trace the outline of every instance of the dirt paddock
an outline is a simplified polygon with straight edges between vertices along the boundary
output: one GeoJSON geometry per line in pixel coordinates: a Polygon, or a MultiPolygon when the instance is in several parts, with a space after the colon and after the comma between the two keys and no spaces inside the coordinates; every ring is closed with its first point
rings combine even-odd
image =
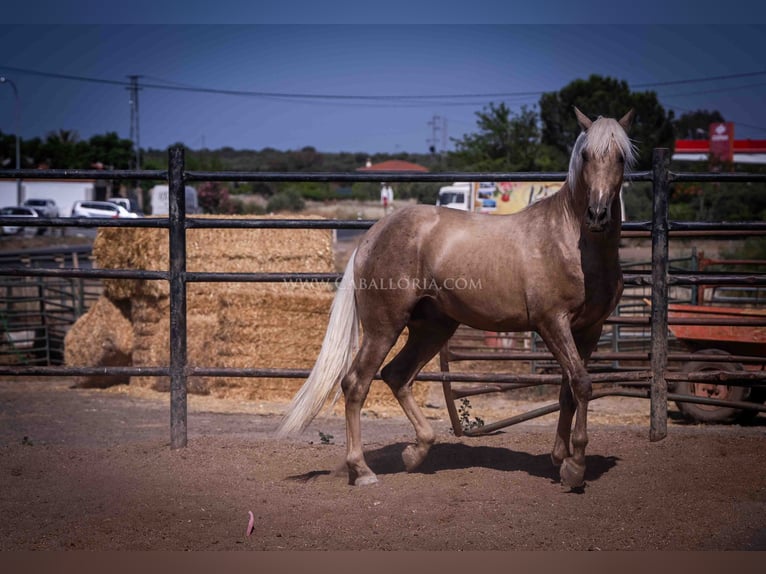
{"type": "MultiPolygon", "coordinates": [[[[399,455],[413,433],[407,420],[393,412],[368,412],[362,423],[368,461],[381,480],[376,486],[357,488],[348,485],[342,467],[345,437],[343,422],[338,416],[319,417],[300,439],[281,441],[271,436],[284,404],[265,404],[189,396],[189,446],[170,450],[168,395],[123,387],[101,390],[72,389],[67,381],[4,381],[0,381],[0,550],[696,550],[766,550],[766,417],[761,415],[749,426],[708,427],[684,424],[672,410],[667,439],[653,444],[648,441],[648,400],[602,399],[591,404],[587,483],[582,492],[564,492],[548,459],[557,415],[549,415],[484,438],[455,438],[450,432],[444,408],[427,408],[439,439],[420,471],[407,474],[399,455]],[[245,536],[250,510],[254,516],[254,530],[245,536]]],[[[506,401],[500,407],[506,417],[512,409],[537,406],[506,401]]]]}

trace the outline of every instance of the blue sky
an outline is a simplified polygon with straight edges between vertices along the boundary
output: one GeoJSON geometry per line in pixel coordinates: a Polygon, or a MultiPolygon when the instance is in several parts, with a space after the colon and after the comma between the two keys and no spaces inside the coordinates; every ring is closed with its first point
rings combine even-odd
{"type": "MultiPolygon", "coordinates": [[[[71,129],[84,138],[110,131],[129,137],[130,115],[127,75],[140,75],[140,147],[164,148],[179,141],[193,148],[290,149],[312,146],[323,152],[425,152],[434,133],[429,123],[436,116],[449,141],[475,129],[475,113],[490,102],[505,101],[515,112],[523,105],[535,107],[541,92],[558,90],[573,80],[599,74],[627,81],[634,90],[655,89],[663,105],[678,115],[687,110],[717,109],[735,125],[736,138],[766,139],[766,25],[733,22],[679,24],[671,9],[666,23],[530,24],[430,24],[418,21],[420,12],[412,9],[406,25],[379,17],[350,23],[283,24],[290,19],[282,15],[294,2],[281,3],[282,13],[262,5],[261,19],[241,17],[242,25],[225,24],[215,17],[205,20],[192,1],[175,21],[163,13],[141,11],[143,0],[132,5],[138,18],[92,7],[104,5],[82,0],[79,12],[55,7],[74,3],[53,3],[44,17],[20,14],[0,27],[0,74],[12,79],[20,91],[22,138],[42,136],[53,130],[71,129]],[[215,91],[245,92],[236,96],[215,91]]],[[[0,131],[14,132],[14,99],[8,86],[0,85],[0,131]]],[[[348,3],[346,16],[364,3],[348,3]]],[[[436,132],[438,149],[443,147],[443,130],[436,132]]],[[[312,15],[304,9],[293,22],[312,15]]],[[[232,21],[237,13],[220,10],[232,21]]],[[[341,22],[327,15],[324,22],[341,22]]]]}

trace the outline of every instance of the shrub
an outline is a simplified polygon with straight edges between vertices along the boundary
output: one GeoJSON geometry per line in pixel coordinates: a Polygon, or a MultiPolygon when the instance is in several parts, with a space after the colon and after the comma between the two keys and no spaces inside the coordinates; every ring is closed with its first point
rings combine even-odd
{"type": "Polygon", "coordinates": [[[268,201],[267,208],[267,212],[275,212],[290,211],[294,212],[303,210],[305,206],[305,201],[297,191],[292,189],[288,189],[275,195],[268,201]]]}

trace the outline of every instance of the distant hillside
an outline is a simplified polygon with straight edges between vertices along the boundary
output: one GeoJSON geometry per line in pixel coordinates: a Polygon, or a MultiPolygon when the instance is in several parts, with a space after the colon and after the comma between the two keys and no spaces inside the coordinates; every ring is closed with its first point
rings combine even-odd
{"type": "MultiPolygon", "coordinates": [[[[363,152],[326,153],[317,151],[312,147],[306,147],[299,150],[282,151],[270,148],[259,150],[236,150],[227,147],[215,150],[192,150],[187,148],[185,157],[188,170],[204,170],[290,172],[334,171],[341,172],[350,172],[365,166],[368,159],[375,163],[395,159],[402,160],[422,165],[432,171],[439,171],[440,156],[432,154],[399,153],[395,154],[370,154],[363,152]]],[[[150,149],[144,153],[143,167],[147,169],[165,169],[167,165],[167,151],[150,149]]]]}

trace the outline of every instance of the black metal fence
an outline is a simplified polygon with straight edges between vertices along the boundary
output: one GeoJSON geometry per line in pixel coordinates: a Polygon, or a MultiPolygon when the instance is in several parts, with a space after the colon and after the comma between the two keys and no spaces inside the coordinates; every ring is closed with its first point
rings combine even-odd
{"type": "MultiPolygon", "coordinates": [[[[164,180],[169,184],[169,217],[130,219],[56,218],[24,221],[26,226],[65,227],[139,227],[169,229],[169,267],[167,271],[127,269],[99,269],[7,267],[0,269],[0,277],[23,277],[151,279],[168,281],[170,288],[170,360],[166,367],[142,367],[0,366],[0,376],[164,376],[170,378],[170,431],[172,449],[187,445],[187,378],[191,376],[305,378],[309,371],[297,369],[247,369],[192,367],[188,365],[187,346],[186,285],[195,282],[228,282],[336,281],[336,273],[232,273],[190,272],[186,270],[186,230],[195,228],[292,229],[367,229],[374,221],[344,220],[186,218],[185,187],[187,183],[212,181],[279,182],[293,181],[314,182],[345,182],[562,181],[566,174],[557,172],[513,173],[377,173],[373,172],[335,173],[216,172],[186,171],[183,149],[174,148],[169,151],[168,171],[38,170],[0,170],[0,178],[55,179],[164,180]]],[[[766,174],[736,173],[678,173],[669,171],[669,149],[654,150],[652,170],[630,174],[627,179],[653,183],[653,216],[651,221],[626,223],[622,227],[626,233],[651,234],[652,254],[651,272],[626,273],[625,284],[651,286],[650,413],[650,440],[659,440],[667,434],[668,290],[670,286],[719,285],[764,286],[766,282],[765,274],[669,273],[668,240],[673,233],[702,232],[708,235],[739,233],[766,233],[766,222],[709,223],[668,221],[668,201],[670,186],[676,182],[766,182],[766,174]]],[[[468,376],[457,373],[420,373],[419,381],[480,381],[475,374],[468,376]]],[[[749,373],[748,379],[757,384],[766,378],[766,373],[749,373]]],[[[635,375],[617,374],[609,380],[636,380],[635,375]]],[[[15,225],[19,221],[0,217],[0,225],[15,225]]],[[[541,374],[539,380],[550,382],[541,374]]]]}
{"type": "MultiPolygon", "coordinates": [[[[69,329],[99,297],[102,288],[100,279],[92,278],[7,276],[0,278],[0,364],[53,365],[64,363],[64,339],[69,329]]],[[[0,267],[33,268],[77,268],[90,265],[91,245],[78,245],[28,249],[0,252],[0,267]]]]}

